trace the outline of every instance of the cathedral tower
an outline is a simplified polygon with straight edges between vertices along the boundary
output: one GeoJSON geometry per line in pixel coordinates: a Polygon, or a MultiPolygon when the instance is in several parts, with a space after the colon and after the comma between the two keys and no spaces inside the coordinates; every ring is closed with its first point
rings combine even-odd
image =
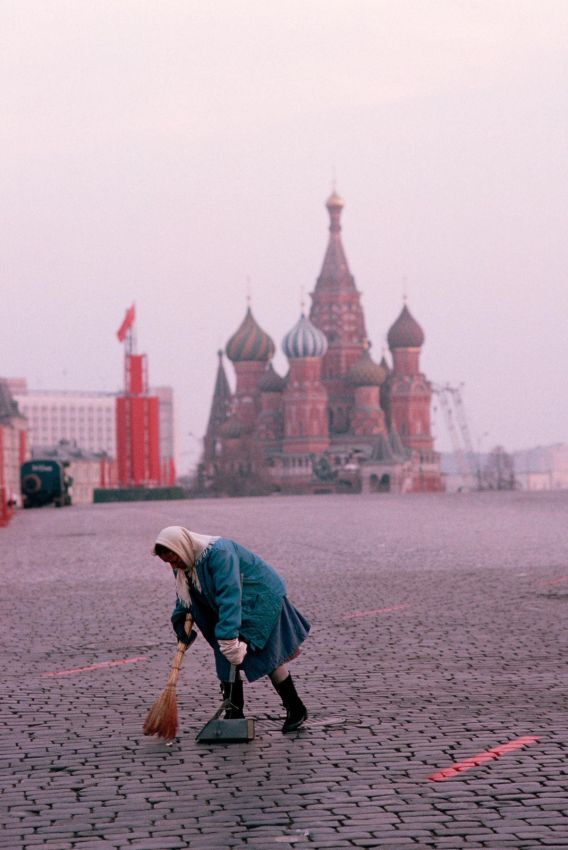
{"type": "Polygon", "coordinates": [[[401,313],[390,329],[387,338],[393,361],[392,373],[389,377],[390,414],[392,426],[397,430],[404,445],[419,452],[424,456],[433,451],[433,439],[431,433],[430,410],[432,390],[425,376],[420,371],[420,354],[424,339],[423,331],[404,303],[401,313]]]}
{"type": "Polygon", "coordinates": [[[354,395],[352,389],[345,379],[351,367],[363,354],[366,337],[365,323],[360,301],[360,294],[356,288],[354,278],[350,272],[341,238],[341,214],[344,204],[343,199],[334,191],[325,204],[330,217],[329,239],[320,275],[313,293],[310,320],[326,335],[328,346],[322,365],[322,379],[329,395],[329,427],[332,435],[346,433],[349,429],[349,409],[353,402],[354,395]]]}
{"type": "Polygon", "coordinates": [[[325,335],[302,314],[300,319],[283,340],[283,350],[290,362],[290,371],[283,397],[284,430],[283,451],[287,454],[309,455],[311,453],[322,453],[329,445],[327,410],[328,395],[321,379],[322,359],[327,349],[327,341],[325,335]]]}
{"type": "Polygon", "coordinates": [[[371,344],[367,344],[362,356],[351,368],[347,377],[348,382],[355,388],[355,401],[351,419],[351,436],[366,438],[387,433],[384,413],[380,405],[380,389],[388,373],[383,366],[374,362],[371,358],[369,349],[371,344]]]}
{"type": "Polygon", "coordinates": [[[286,386],[285,379],[278,375],[271,362],[257,384],[260,395],[260,412],[257,419],[254,435],[255,446],[262,456],[270,454],[281,449],[283,432],[282,395],[286,386]]]}
{"type": "Polygon", "coordinates": [[[249,305],[243,321],[235,333],[229,340],[226,346],[227,357],[233,362],[236,375],[236,386],[233,411],[247,432],[252,432],[260,407],[260,395],[258,384],[260,378],[266,370],[267,362],[273,357],[275,349],[272,339],[259,326],[253,316],[249,305]]]}
{"type": "Polygon", "coordinates": [[[231,400],[231,392],[223,364],[223,351],[219,350],[217,354],[219,359],[210,413],[204,441],[204,460],[207,470],[219,454],[219,430],[229,416],[231,400]]]}

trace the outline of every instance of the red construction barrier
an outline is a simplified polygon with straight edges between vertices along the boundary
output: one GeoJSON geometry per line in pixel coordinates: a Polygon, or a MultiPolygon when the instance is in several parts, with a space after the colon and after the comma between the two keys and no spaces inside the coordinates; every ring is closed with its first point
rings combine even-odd
{"type": "Polygon", "coordinates": [[[0,526],[6,526],[11,518],[12,512],[8,506],[5,489],[2,485],[0,488],[0,526]]]}

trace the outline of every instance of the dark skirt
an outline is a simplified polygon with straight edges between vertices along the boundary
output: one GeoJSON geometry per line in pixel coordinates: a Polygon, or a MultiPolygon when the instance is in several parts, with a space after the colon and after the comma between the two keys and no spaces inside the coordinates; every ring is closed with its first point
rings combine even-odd
{"type": "MultiPolygon", "coordinates": [[[[299,650],[301,645],[307,637],[310,629],[310,624],[288,599],[284,597],[281,611],[278,619],[264,647],[257,651],[248,650],[241,668],[249,682],[255,681],[272,672],[275,668],[299,654],[299,650]]],[[[221,681],[227,681],[229,677],[230,665],[215,643],[213,646],[215,657],[217,675],[221,681]]]]}

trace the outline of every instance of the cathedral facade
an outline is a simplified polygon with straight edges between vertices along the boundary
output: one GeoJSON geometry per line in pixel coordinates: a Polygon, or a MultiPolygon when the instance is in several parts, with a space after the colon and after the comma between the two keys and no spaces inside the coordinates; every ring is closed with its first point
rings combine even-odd
{"type": "Polygon", "coordinates": [[[430,492],[443,490],[439,454],[434,450],[430,416],[432,388],[419,366],[424,333],[405,303],[387,335],[391,362],[384,356],[379,364],[372,359],[359,292],[349,268],[341,238],[342,198],[334,191],[326,203],[330,219],[329,239],[320,274],[313,292],[309,315],[302,314],[281,344],[290,365],[286,377],[278,375],[271,362],[276,349],[271,338],[257,323],[249,306],[243,321],[226,345],[225,354],[235,367],[236,389],[231,392],[220,353],[200,475],[202,488],[220,494],[264,492],[430,492]]]}

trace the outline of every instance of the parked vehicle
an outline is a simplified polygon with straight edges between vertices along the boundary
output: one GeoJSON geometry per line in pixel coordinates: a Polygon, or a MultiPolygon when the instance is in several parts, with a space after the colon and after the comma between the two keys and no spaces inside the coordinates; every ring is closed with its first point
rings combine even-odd
{"type": "Polygon", "coordinates": [[[57,507],[71,505],[71,494],[72,478],[66,474],[65,465],[60,461],[48,459],[33,459],[22,464],[20,474],[23,508],[39,507],[53,503],[57,507]]]}

